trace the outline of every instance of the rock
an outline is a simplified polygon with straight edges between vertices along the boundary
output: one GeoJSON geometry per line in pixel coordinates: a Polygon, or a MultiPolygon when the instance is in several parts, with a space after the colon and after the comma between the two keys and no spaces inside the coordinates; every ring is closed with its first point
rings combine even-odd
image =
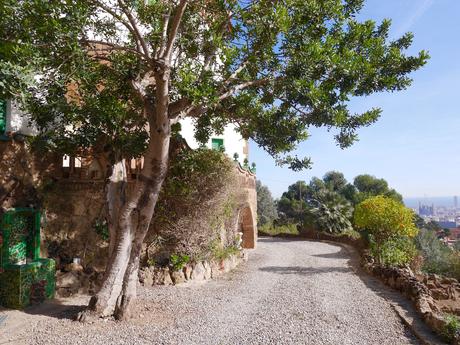
{"type": "Polygon", "coordinates": [[[173,285],[173,281],[172,281],[170,273],[169,268],[164,268],[164,276],[163,285],[173,285]]]}
{"type": "Polygon", "coordinates": [[[63,274],[62,274],[57,277],[56,284],[58,288],[70,288],[74,289],[74,288],[78,289],[80,285],[80,281],[77,275],[73,272],[68,272],[63,274]]]}
{"type": "Polygon", "coordinates": [[[215,261],[211,261],[210,263],[211,271],[211,277],[214,278],[215,278],[221,275],[222,273],[219,263],[215,261]]]}
{"type": "Polygon", "coordinates": [[[154,281],[154,272],[148,268],[147,268],[139,271],[139,280],[144,286],[149,287],[153,285],[154,281]]]}
{"type": "Polygon", "coordinates": [[[440,331],[444,329],[445,321],[443,317],[440,314],[436,313],[428,313],[430,314],[426,315],[425,319],[428,325],[434,329],[440,331]]]}
{"type": "Polygon", "coordinates": [[[431,298],[431,301],[427,298],[423,297],[417,301],[416,306],[417,310],[423,315],[427,315],[433,312],[429,302],[433,302],[431,298]]]}
{"type": "Polygon", "coordinates": [[[426,285],[429,290],[433,290],[437,288],[437,287],[433,282],[430,282],[426,283],[426,285]]]}
{"type": "Polygon", "coordinates": [[[207,280],[211,279],[212,275],[211,268],[210,264],[206,261],[203,261],[202,264],[204,268],[204,278],[207,280]]]}
{"type": "Polygon", "coordinates": [[[191,279],[194,280],[201,281],[206,279],[205,276],[205,268],[201,262],[194,264],[193,270],[191,274],[191,279]]]}
{"type": "Polygon", "coordinates": [[[183,271],[184,275],[186,280],[190,280],[191,278],[191,274],[193,269],[191,265],[189,264],[188,264],[184,266],[183,271]]]}
{"type": "Polygon", "coordinates": [[[82,265],[75,263],[71,263],[66,265],[64,270],[68,272],[83,272],[83,270],[84,270],[82,265]]]}
{"type": "Polygon", "coordinates": [[[449,284],[449,285],[458,283],[458,281],[454,278],[443,277],[441,281],[442,284],[449,284]]]}
{"type": "Polygon", "coordinates": [[[167,267],[163,268],[159,268],[158,270],[155,270],[155,275],[154,284],[161,285],[173,285],[173,282],[170,275],[169,268],[167,267]]]}
{"type": "Polygon", "coordinates": [[[178,284],[184,283],[186,280],[185,276],[183,271],[172,271],[171,274],[172,282],[177,285],[178,284]]]}
{"type": "Polygon", "coordinates": [[[430,291],[434,299],[439,300],[445,300],[449,299],[449,294],[443,289],[435,289],[430,291]]]}

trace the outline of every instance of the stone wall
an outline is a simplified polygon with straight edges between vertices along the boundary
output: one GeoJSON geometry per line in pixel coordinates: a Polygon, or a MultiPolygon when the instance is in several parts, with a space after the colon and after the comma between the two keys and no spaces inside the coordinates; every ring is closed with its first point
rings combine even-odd
{"type": "MultiPolygon", "coordinates": [[[[412,301],[416,310],[431,329],[440,335],[444,337],[447,323],[445,316],[446,312],[460,316],[459,300],[460,294],[460,285],[457,280],[450,278],[442,278],[433,274],[421,274],[417,277],[410,268],[383,267],[375,264],[369,261],[364,261],[363,266],[367,272],[377,277],[385,284],[397,290],[412,301]]],[[[450,341],[456,345],[460,344],[460,334],[456,334],[450,341]]]]}
{"type": "Polygon", "coordinates": [[[197,282],[210,280],[220,276],[225,273],[229,272],[237,267],[242,261],[245,261],[249,258],[247,252],[241,251],[240,253],[230,255],[226,258],[219,260],[202,261],[194,263],[186,264],[181,270],[174,270],[169,267],[154,267],[154,266],[142,268],[139,273],[139,279],[142,285],[149,287],[155,285],[175,285],[193,281],[197,282]]]}
{"type": "MultiPolygon", "coordinates": [[[[105,206],[104,177],[106,173],[107,164],[99,159],[83,157],[71,158],[69,167],[63,167],[63,157],[58,155],[44,155],[32,153],[28,144],[19,136],[16,141],[12,136],[10,141],[0,142],[0,213],[4,209],[27,206],[41,209],[43,214],[42,225],[41,257],[53,257],[56,261],[58,272],[57,283],[63,296],[80,291],[93,292],[97,287],[106,264],[108,249],[108,243],[98,224],[102,224],[105,217],[105,206]],[[73,258],[80,258],[82,265],[76,269],[72,264],[73,258]]],[[[223,245],[234,242],[235,234],[240,231],[243,235],[243,248],[254,248],[257,240],[256,216],[257,212],[255,178],[253,173],[235,163],[236,184],[231,187],[239,191],[237,201],[232,212],[234,226],[222,230],[221,236],[223,245]]],[[[128,189],[134,185],[139,162],[130,162],[129,176],[132,182],[128,183],[128,189]]],[[[164,248],[166,252],[175,248],[164,248]]],[[[159,229],[150,229],[154,232],[159,229]]]]}

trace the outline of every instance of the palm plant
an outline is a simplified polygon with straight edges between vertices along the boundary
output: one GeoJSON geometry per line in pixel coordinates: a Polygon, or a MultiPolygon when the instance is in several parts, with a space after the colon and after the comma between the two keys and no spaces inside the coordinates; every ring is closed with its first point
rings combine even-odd
{"type": "Polygon", "coordinates": [[[315,206],[311,209],[311,213],[315,216],[315,220],[318,227],[323,230],[332,233],[340,233],[344,231],[352,229],[351,219],[353,211],[353,207],[347,200],[337,193],[333,191],[325,189],[322,189],[315,193],[310,202],[315,206]]]}

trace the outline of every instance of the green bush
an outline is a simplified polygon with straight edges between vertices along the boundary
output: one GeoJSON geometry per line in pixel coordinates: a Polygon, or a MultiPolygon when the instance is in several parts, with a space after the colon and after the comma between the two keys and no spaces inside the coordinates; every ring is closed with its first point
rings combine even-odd
{"type": "Polygon", "coordinates": [[[350,219],[352,218],[353,208],[351,204],[342,196],[336,192],[325,189],[315,193],[314,200],[315,207],[310,210],[311,214],[315,217],[315,222],[319,229],[331,233],[339,233],[352,229],[352,225],[350,219]]]}
{"type": "Polygon", "coordinates": [[[360,239],[362,237],[360,233],[357,231],[351,228],[351,229],[344,230],[341,234],[341,235],[349,237],[355,240],[360,239]]]}
{"type": "Polygon", "coordinates": [[[101,240],[108,241],[109,239],[109,230],[107,222],[105,219],[101,220],[97,219],[93,225],[93,228],[98,235],[99,236],[103,239],[101,240]]]}
{"type": "Polygon", "coordinates": [[[450,314],[445,314],[444,317],[446,323],[443,328],[441,332],[441,334],[446,341],[451,342],[457,338],[459,336],[460,332],[460,321],[458,317],[454,315],[450,314]]]}
{"type": "Polygon", "coordinates": [[[224,248],[218,247],[220,246],[215,246],[212,251],[212,255],[215,259],[220,260],[226,259],[227,258],[240,252],[240,250],[235,246],[231,246],[224,248]]]}
{"type": "Polygon", "coordinates": [[[371,241],[371,252],[378,263],[391,262],[402,262],[407,261],[409,257],[413,255],[413,246],[406,240],[417,235],[418,231],[414,223],[414,215],[413,211],[397,201],[387,197],[381,196],[377,196],[368,199],[357,205],[354,214],[353,222],[356,228],[367,232],[371,241]],[[404,255],[403,251],[408,251],[404,255]]]}
{"type": "Polygon", "coordinates": [[[258,227],[258,230],[261,234],[265,234],[271,236],[281,235],[285,234],[292,235],[299,235],[298,229],[296,224],[289,224],[277,225],[269,224],[265,224],[262,226],[258,227]]]}
{"type": "Polygon", "coordinates": [[[172,269],[172,270],[177,271],[181,270],[190,260],[190,257],[187,255],[176,254],[172,254],[170,257],[170,265],[172,269]]]}
{"type": "Polygon", "coordinates": [[[410,238],[404,237],[385,241],[380,247],[380,253],[378,250],[375,242],[371,240],[370,247],[372,256],[375,257],[380,256],[381,263],[388,266],[397,266],[409,264],[413,259],[417,256],[418,252],[413,240],[410,238]]]}
{"type": "Polygon", "coordinates": [[[433,230],[421,229],[415,240],[417,247],[423,258],[423,262],[422,271],[428,273],[433,273],[460,279],[460,252],[457,250],[449,247],[438,239],[435,232],[433,230]]]}

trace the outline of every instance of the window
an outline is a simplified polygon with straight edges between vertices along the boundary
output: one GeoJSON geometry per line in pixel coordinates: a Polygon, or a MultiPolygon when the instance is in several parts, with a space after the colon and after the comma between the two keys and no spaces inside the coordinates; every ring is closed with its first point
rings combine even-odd
{"type": "Polygon", "coordinates": [[[0,100],[0,135],[4,135],[6,130],[7,116],[7,101],[5,100],[0,100]]]}
{"type": "Polygon", "coordinates": [[[222,139],[217,138],[213,138],[212,141],[212,149],[215,150],[222,150],[224,147],[224,140],[222,139]]]}

